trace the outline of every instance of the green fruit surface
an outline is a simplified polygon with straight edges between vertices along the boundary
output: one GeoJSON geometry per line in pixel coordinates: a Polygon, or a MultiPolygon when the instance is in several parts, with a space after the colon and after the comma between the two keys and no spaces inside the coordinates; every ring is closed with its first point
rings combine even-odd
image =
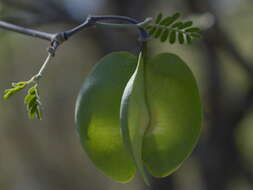
{"type": "Polygon", "coordinates": [[[119,182],[127,182],[133,177],[136,171],[134,162],[124,145],[120,131],[120,120],[119,116],[120,112],[120,105],[121,99],[125,86],[136,68],[137,62],[137,58],[134,56],[126,52],[118,52],[116,53],[112,53],[102,58],[85,80],[84,84],[79,94],[76,105],[76,122],[82,145],[90,158],[96,166],[104,172],[108,176],[119,182]]]}
{"type": "Polygon", "coordinates": [[[167,53],[163,53],[148,60],[145,64],[145,78],[146,100],[149,111],[149,125],[145,132],[143,143],[143,160],[146,167],[151,174],[156,177],[163,177],[167,176],[176,170],[189,155],[192,151],[198,139],[201,127],[202,113],[201,103],[197,86],[194,76],[186,64],[176,55],[167,53]]]}
{"type": "Polygon", "coordinates": [[[81,141],[84,148],[88,155],[97,167],[116,181],[125,182],[129,181],[134,175],[137,168],[147,184],[148,180],[146,175],[145,168],[155,177],[164,177],[169,175],[177,169],[189,155],[195,146],[201,129],[202,111],[198,89],[194,76],[188,67],[178,56],[168,53],[164,53],[149,59],[140,54],[138,62],[136,57],[124,52],[120,52],[110,54],[101,59],[92,71],[88,76],[79,94],[76,106],[76,121],[81,141]]]}
{"type": "Polygon", "coordinates": [[[149,184],[148,178],[145,171],[142,158],[142,149],[143,139],[144,135],[149,123],[149,117],[148,108],[146,103],[145,92],[146,94],[145,85],[144,66],[144,62],[142,58],[142,54],[139,55],[138,63],[137,67],[134,73],[128,82],[124,91],[123,96],[121,102],[121,107],[120,114],[122,135],[126,146],[132,155],[135,162],[137,168],[144,180],[146,184],[149,184]]]}

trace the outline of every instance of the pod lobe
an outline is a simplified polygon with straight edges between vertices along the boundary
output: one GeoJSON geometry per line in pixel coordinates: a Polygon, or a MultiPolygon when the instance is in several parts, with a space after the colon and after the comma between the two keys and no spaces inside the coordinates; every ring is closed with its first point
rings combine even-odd
{"type": "Polygon", "coordinates": [[[79,94],[76,105],[76,110],[75,114],[76,118],[76,122],[81,142],[89,157],[98,168],[100,169],[108,176],[119,182],[127,182],[135,175],[135,166],[130,155],[126,150],[120,133],[120,124],[119,115],[121,98],[124,89],[136,66],[137,58],[126,52],[118,52],[116,53],[112,53],[102,58],[87,77],[79,94]]]}

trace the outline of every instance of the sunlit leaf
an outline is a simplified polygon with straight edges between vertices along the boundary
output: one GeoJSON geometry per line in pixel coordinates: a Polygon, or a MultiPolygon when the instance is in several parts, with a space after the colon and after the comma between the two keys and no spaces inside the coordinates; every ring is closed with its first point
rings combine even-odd
{"type": "Polygon", "coordinates": [[[169,40],[171,44],[174,44],[176,40],[176,31],[173,30],[170,34],[170,39],[169,40]]]}
{"type": "Polygon", "coordinates": [[[168,38],[169,34],[169,30],[168,29],[164,30],[164,31],[161,37],[161,42],[165,42],[168,38]]]}
{"type": "Polygon", "coordinates": [[[183,44],[184,42],[184,34],[180,32],[178,34],[178,40],[180,44],[183,44]]]}

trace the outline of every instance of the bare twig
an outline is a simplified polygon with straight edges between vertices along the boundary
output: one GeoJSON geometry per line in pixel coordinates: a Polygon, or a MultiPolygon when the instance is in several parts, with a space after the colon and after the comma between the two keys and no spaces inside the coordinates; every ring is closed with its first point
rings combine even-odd
{"type": "Polygon", "coordinates": [[[139,22],[136,20],[132,18],[123,16],[89,16],[83,23],[77,26],[72,29],[62,32],[56,33],[52,33],[44,32],[19,26],[2,21],[0,21],[0,28],[1,28],[26,35],[41,39],[50,41],[51,43],[50,47],[48,50],[48,56],[46,60],[42,66],[38,74],[34,75],[31,80],[37,82],[41,77],[43,72],[49,61],[54,56],[57,49],[62,43],[78,32],[87,28],[89,28],[96,25],[96,24],[100,24],[107,25],[113,27],[117,26],[118,27],[134,27],[134,26],[139,29],[140,35],[140,40],[142,41],[142,45],[149,36],[145,29],[141,28],[146,24],[151,21],[151,18],[146,18],[143,22],[139,22]],[[114,20],[127,22],[132,24],[111,23],[105,22],[99,22],[101,21],[105,21],[106,20],[114,20]]]}
{"type": "Polygon", "coordinates": [[[40,31],[26,28],[12,24],[8,23],[9,22],[0,21],[0,28],[1,28],[12,31],[16,32],[30,36],[37,38],[43,39],[46,40],[52,41],[55,36],[54,34],[40,31]]]}
{"type": "MultiPolygon", "coordinates": [[[[67,39],[76,33],[83,29],[88,28],[97,24],[97,22],[101,21],[110,20],[122,21],[127,22],[133,24],[135,24],[137,28],[138,28],[140,32],[140,36],[141,40],[145,40],[149,36],[147,32],[143,28],[139,28],[138,24],[140,23],[136,20],[132,18],[124,16],[117,16],[111,15],[113,16],[108,15],[110,16],[88,16],[86,20],[81,24],[74,28],[64,32],[64,35],[66,39],[67,39]]],[[[111,23],[108,23],[108,25],[111,25],[111,23]]],[[[126,25],[122,26],[125,27],[125,26],[126,25]]],[[[107,23],[102,23],[105,24],[107,23]]]]}
{"type": "MultiPolygon", "coordinates": [[[[136,20],[132,18],[123,16],[115,16],[111,15],[113,16],[88,16],[86,20],[81,24],[69,30],[62,32],[56,33],[52,33],[44,32],[19,26],[2,21],[0,21],[0,28],[20,33],[26,35],[50,41],[55,44],[57,44],[57,47],[53,49],[55,51],[49,53],[55,54],[55,52],[58,46],[75,34],[80,31],[91,27],[101,23],[100,21],[112,20],[128,22],[129,24],[130,22],[129,27],[133,27],[134,24],[138,29],[140,33],[140,39],[141,41],[145,41],[149,36],[145,29],[141,27],[143,23],[146,24],[147,20],[149,23],[150,19],[151,18],[147,18],[144,22],[139,22],[136,20]]],[[[103,22],[103,25],[113,26],[112,25],[112,23],[107,23],[103,22]]],[[[119,27],[122,25],[120,24],[115,24],[119,27]]],[[[126,27],[126,24],[123,24],[122,27],[126,27]]],[[[116,25],[114,24],[113,24],[114,27],[116,25]]]]}

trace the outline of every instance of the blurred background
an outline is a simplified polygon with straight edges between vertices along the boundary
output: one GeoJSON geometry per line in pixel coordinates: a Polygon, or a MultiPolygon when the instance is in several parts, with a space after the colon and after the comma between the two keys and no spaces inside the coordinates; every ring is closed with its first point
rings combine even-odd
{"type": "MultiPolygon", "coordinates": [[[[93,165],[81,148],[74,124],[74,111],[75,101],[80,87],[87,74],[95,63],[104,55],[109,52],[126,50],[136,54],[139,46],[137,31],[133,29],[127,30],[99,27],[80,32],[60,47],[55,58],[47,68],[40,85],[40,90],[44,111],[44,117],[42,121],[28,119],[23,101],[26,92],[20,93],[9,100],[0,99],[0,190],[82,190],[86,189],[107,190],[207,190],[253,190],[253,36],[253,3],[249,0],[132,0],[125,1],[111,0],[42,0],[38,1],[30,0],[0,0],[0,19],[24,26],[50,32],[57,32],[69,29],[84,21],[88,14],[99,15],[114,14],[128,16],[141,20],[149,16],[155,16],[160,12],[169,15],[178,11],[182,13],[184,18],[193,18],[195,25],[203,27],[203,39],[195,41],[193,45],[178,45],[162,44],[154,40],[149,44],[152,55],[161,52],[172,52],[178,54],[186,61],[193,71],[200,87],[205,113],[201,138],[193,153],[176,173],[164,179],[153,179],[150,187],[145,186],[138,176],[131,182],[127,184],[119,184],[106,177],[97,169],[93,165]]],[[[47,54],[48,42],[0,29],[0,91],[10,87],[11,82],[30,79],[39,69],[47,54]]]]}

